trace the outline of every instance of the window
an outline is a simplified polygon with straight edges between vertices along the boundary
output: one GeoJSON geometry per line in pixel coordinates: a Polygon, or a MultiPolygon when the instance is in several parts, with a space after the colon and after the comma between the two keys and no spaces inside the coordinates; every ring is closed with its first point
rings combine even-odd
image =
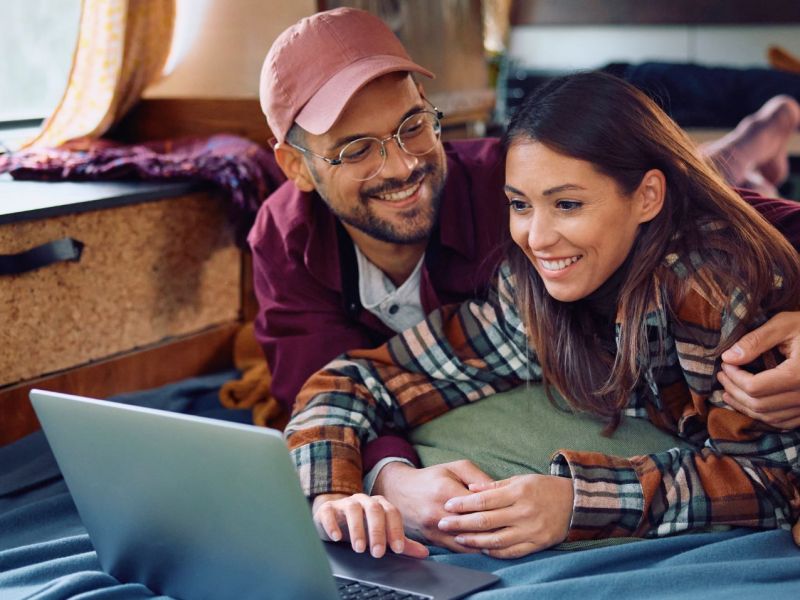
{"type": "Polygon", "coordinates": [[[51,113],[58,103],[66,87],[79,28],[81,5],[81,0],[2,0],[0,24],[0,129],[0,140],[5,146],[13,148],[33,134],[43,119],[51,113]]]}

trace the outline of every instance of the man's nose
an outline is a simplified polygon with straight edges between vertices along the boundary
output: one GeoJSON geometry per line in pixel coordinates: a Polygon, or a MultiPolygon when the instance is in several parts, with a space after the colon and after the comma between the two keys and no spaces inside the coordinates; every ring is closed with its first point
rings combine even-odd
{"type": "Polygon", "coordinates": [[[400,146],[395,138],[391,138],[383,143],[383,150],[386,154],[384,164],[380,174],[387,179],[397,179],[402,180],[406,179],[417,165],[419,160],[418,157],[406,153],[400,146]]]}

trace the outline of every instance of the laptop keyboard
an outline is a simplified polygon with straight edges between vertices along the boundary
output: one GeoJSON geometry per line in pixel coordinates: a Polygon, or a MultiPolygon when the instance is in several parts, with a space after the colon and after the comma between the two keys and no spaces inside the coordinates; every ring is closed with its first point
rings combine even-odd
{"type": "Polygon", "coordinates": [[[431,596],[425,596],[383,587],[372,584],[347,579],[339,577],[335,577],[339,595],[342,600],[430,600],[431,596]]]}

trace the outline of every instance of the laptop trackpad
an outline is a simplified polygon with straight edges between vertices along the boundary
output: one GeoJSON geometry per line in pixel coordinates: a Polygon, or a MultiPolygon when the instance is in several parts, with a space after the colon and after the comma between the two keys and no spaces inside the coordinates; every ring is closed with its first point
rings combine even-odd
{"type": "Polygon", "coordinates": [[[491,573],[458,567],[429,560],[422,560],[391,554],[379,559],[374,558],[367,553],[357,554],[347,544],[324,543],[326,551],[334,575],[432,597],[438,600],[452,600],[489,586],[500,579],[491,573]]]}

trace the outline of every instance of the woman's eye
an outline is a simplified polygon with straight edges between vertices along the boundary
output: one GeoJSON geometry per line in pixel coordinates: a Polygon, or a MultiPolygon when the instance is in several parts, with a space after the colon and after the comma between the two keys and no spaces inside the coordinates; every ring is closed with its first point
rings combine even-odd
{"type": "Polygon", "coordinates": [[[520,200],[511,199],[509,202],[509,206],[512,211],[517,212],[522,212],[528,208],[528,204],[520,200]]]}
{"type": "Polygon", "coordinates": [[[560,200],[556,202],[556,207],[560,210],[565,211],[571,211],[581,207],[582,203],[578,201],[568,200],[560,200]]]}

